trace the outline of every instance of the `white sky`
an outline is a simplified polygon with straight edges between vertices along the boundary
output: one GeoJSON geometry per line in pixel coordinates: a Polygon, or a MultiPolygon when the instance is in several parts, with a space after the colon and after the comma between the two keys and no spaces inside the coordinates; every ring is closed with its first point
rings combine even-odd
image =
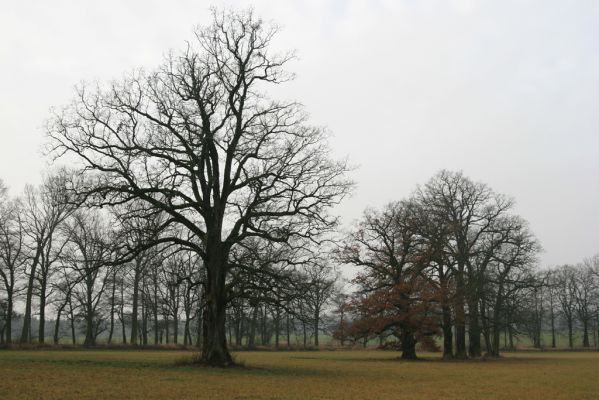
{"type": "Polygon", "coordinates": [[[517,199],[517,211],[530,222],[545,249],[543,264],[574,263],[599,251],[599,22],[599,1],[508,0],[486,1],[463,0],[347,1],[336,0],[227,2],[181,1],[0,1],[0,176],[16,194],[28,183],[37,183],[46,165],[40,154],[45,135],[42,128],[50,107],[63,105],[73,96],[73,85],[83,80],[108,81],[138,66],[155,67],[169,49],[183,48],[185,40],[192,40],[192,26],[207,21],[209,5],[243,7],[253,4],[257,14],[280,24],[284,29],[277,42],[281,48],[296,48],[300,59],[291,66],[298,80],[276,91],[278,96],[302,101],[311,113],[314,123],[327,126],[334,134],[333,145],[338,153],[361,167],[353,174],[358,186],[355,195],[337,210],[347,223],[359,217],[366,206],[379,207],[389,201],[402,198],[442,168],[464,171],[467,175],[517,199]]]}

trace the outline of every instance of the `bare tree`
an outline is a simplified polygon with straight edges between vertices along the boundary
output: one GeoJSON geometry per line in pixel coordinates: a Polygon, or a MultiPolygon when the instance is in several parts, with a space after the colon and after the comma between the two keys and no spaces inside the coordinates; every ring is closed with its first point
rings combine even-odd
{"type": "Polygon", "coordinates": [[[501,243],[492,256],[487,277],[488,282],[493,285],[486,286],[487,291],[486,296],[489,300],[489,307],[490,311],[487,317],[489,325],[488,331],[492,331],[492,338],[487,340],[488,354],[494,356],[499,356],[500,334],[510,322],[505,318],[508,299],[514,296],[518,292],[531,288],[536,290],[543,285],[534,278],[533,270],[537,261],[536,257],[541,248],[534,236],[530,231],[526,222],[519,217],[501,218],[496,227],[502,236],[501,243]]]}
{"type": "Polygon", "coordinates": [[[0,277],[7,297],[6,301],[5,320],[4,330],[6,331],[6,342],[11,344],[12,338],[12,323],[15,297],[18,290],[17,285],[19,276],[23,273],[27,260],[27,252],[25,242],[24,224],[22,218],[22,208],[21,203],[17,200],[8,200],[2,197],[3,193],[0,191],[0,236],[0,277]]]}
{"type": "Polygon", "coordinates": [[[568,344],[571,349],[574,345],[573,340],[573,334],[575,319],[576,308],[575,289],[575,278],[574,280],[575,271],[574,267],[569,265],[564,265],[557,269],[556,277],[557,295],[562,314],[566,323],[568,331],[568,344]]]}
{"type": "Polygon", "coordinates": [[[348,168],[345,162],[332,161],[323,129],[307,125],[307,115],[298,103],[269,100],[263,92],[267,87],[284,82],[292,77],[283,68],[292,57],[292,53],[274,54],[269,47],[278,29],[256,18],[251,11],[240,13],[222,13],[214,11],[212,24],[196,31],[196,42],[185,51],[169,57],[162,66],[152,73],[137,72],[105,89],[81,87],[75,102],[57,115],[49,129],[55,156],[68,153],[78,156],[83,163],[83,173],[88,179],[78,192],[89,202],[101,205],[124,203],[139,199],[168,215],[164,225],[181,225],[190,232],[189,239],[178,237],[162,237],[157,242],[174,242],[197,252],[202,258],[207,271],[202,361],[212,365],[229,365],[232,361],[226,345],[225,323],[226,307],[225,285],[230,271],[228,263],[231,249],[248,238],[259,237],[269,241],[284,242],[296,236],[311,237],[335,225],[336,219],[329,216],[326,211],[347,194],[352,185],[343,177],[348,168]]]}
{"type": "Polygon", "coordinates": [[[597,283],[594,278],[594,274],[590,265],[584,262],[577,266],[572,277],[573,281],[573,292],[572,292],[575,302],[575,310],[582,327],[583,332],[582,343],[582,347],[590,347],[589,336],[593,314],[593,310],[592,308],[595,295],[596,297],[597,283]]]}
{"type": "Polygon", "coordinates": [[[453,275],[456,289],[454,298],[456,345],[456,358],[466,358],[466,305],[468,312],[469,352],[471,356],[481,356],[481,333],[479,309],[485,272],[494,250],[500,241],[487,239],[493,236],[495,222],[509,211],[513,204],[511,200],[494,192],[486,184],[474,182],[459,172],[441,171],[419,190],[418,197],[424,203],[431,214],[440,216],[450,229],[446,246],[454,261],[453,275]]]}
{"type": "Polygon", "coordinates": [[[53,342],[56,346],[59,343],[61,318],[63,313],[68,305],[72,304],[72,292],[75,286],[78,283],[77,278],[71,278],[71,271],[66,262],[61,262],[60,265],[59,272],[60,276],[51,284],[54,288],[55,298],[56,298],[54,303],[56,311],[53,342]]]}
{"type": "Polygon", "coordinates": [[[139,312],[141,288],[142,280],[156,255],[155,249],[149,248],[148,243],[152,243],[156,241],[160,232],[162,222],[163,222],[161,213],[155,209],[146,207],[146,203],[135,201],[114,208],[112,210],[119,223],[120,232],[120,240],[125,241],[128,248],[133,250],[135,255],[134,259],[129,263],[125,263],[125,272],[131,274],[132,291],[131,296],[131,329],[130,344],[134,345],[138,345],[139,327],[139,312]]]}
{"type": "Polygon", "coordinates": [[[73,204],[69,201],[66,185],[70,178],[70,173],[63,169],[45,177],[41,186],[37,189],[28,185],[25,190],[25,206],[24,210],[26,226],[25,231],[29,238],[31,254],[31,259],[27,274],[25,309],[22,332],[20,342],[25,343],[31,342],[31,334],[32,301],[36,286],[39,291],[40,305],[40,311],[39,342],[43,344],[45,336],[45,308],[48,295],[47,291],[49,276],[52,272],[52,268],[64,246],[65,242],[58,239],[56,234],[59,227],[74,209],[73,204]]]}
{"type": "Polygon", "coordinates": [[[335,283],[338,277],[332,267],[319,257],[312,262],[308,263],[303,269],[306,278],[303,286],[304,288],[302,297],[308,312],[310,314],[312,323],[314,340],[314,346],[318,348],[319,344],[319,333],[321,329],[321,320],[324,307],[330,302],[335,292],[335,283]]]}
{"type": "Polygon", "coordinates": [[[71,245],[68,256],[71,268],[79,283],[73,292],[81,307],[81,312],[85,321],[85,346],[95,346],[97,334],[102,330],[102,317],[99,311],[104,291],[111,275],[110,270],[107,266],[110,264],[112,252],[111,246],[108,240],[110,234],[97,213],[78,211],[72,218],[68,226],[71,245]]]}

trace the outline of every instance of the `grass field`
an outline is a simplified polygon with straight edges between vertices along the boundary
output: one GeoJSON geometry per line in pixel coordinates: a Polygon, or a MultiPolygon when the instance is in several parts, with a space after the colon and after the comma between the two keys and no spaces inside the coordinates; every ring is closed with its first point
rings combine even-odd
{"type": "Polygon", "coordinates": [[[240,352],[235,355],[237,361],[245,363],[245,367],[226,370],[206,368],[175,366],[176,361],[189,357],[192,353],[179,351],[0,351],[0,399],[234,399],[441,399],[599,399],[599,352],[575,352],[511,353],[499,360],[455,362],[440,361],[437,355],[427,354],[425,361],[405,362],[396,360],[398,353],[378,351],[268,352],[240,352]]]}

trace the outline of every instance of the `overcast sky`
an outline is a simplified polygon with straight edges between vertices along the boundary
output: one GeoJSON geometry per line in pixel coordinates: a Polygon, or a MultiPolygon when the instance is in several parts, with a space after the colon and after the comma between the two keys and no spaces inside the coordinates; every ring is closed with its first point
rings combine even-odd
{"type": "Polygon", "coordinates": [[[296,81],[276,91],[277,96],[302,101],[312,116],[312,123],[326,126],[334,134],[333,145],[338,156],[346,156],[359,167],[353,175],[358,185],[354,196],[337,210],[347,223],[359,217],[366,206],[379,207],[392,200],[403,199],[440,169],[463,170],[465,174],[517,199],[517,212],[530,221],[545,250],[542,259],[544,265],[574,263],[599,251],[599,17],[599,1],[502,0],[492,1],[437,1],[417,0],[395,1],[231,1],[227,2],[181,1],[20,1],[4,2],[0,15],[0,176],[15,194],[21,191],[25,183],[38,183],[46,164],[40,153],[44,138],[43,125],[51,107],[64,105],[73,96],[73,86],[81,81],[109,81],[136,67],[156,67],[168,50],[182,48],[192,37],[192,27],[208,20],[210,5],[244,8],[252,4],[257,14],[283,27],[276,46],[298,50],[299,59],[290,66],[297,75],[296,81]]]}

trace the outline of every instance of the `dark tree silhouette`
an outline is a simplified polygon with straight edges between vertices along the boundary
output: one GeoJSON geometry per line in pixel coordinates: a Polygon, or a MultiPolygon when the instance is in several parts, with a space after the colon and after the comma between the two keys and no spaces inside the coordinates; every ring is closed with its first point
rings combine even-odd
{"type": "Polygon", "coordinates": [[[203,314],[204,334],[201,360],[207,364],[223,366],[232,363],[226,344],[225,320],[227,300],[226,283],[230,273],[229,255],[233,247],[253,236],[275,242],[286,242],[295,236],[312,238],[334,226],[335,220],[326,211],[347,194],[352,184],[343,176],[348,169],[346,161],[332,161],[324,130],[307,124],[307,115],[299,103],[270,100],[263,90],[293,78],[283,68],[293,57],[292,53],[274,54],[269,47],[278,29],[255,17],[251,11],[239,13],[221,13],[214,11],[212,25],[196,30],[196,39],[185,51],[171,55],[155,72],[138,71],[106,88],[80,86],[76,100],[56,116],[48,127],[54,155],[72,154],[82,160],[84,181],[77,189],[81,199],[96,205],[112,205],[126,203],[138,199],[165,213],[164,227],[180,225],[190,232],[187,236],[163,236],[155,242],[171,242],[195,251],[201,256],[206,269],[205,308],[203,314]]]}

